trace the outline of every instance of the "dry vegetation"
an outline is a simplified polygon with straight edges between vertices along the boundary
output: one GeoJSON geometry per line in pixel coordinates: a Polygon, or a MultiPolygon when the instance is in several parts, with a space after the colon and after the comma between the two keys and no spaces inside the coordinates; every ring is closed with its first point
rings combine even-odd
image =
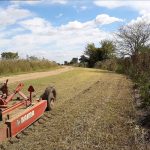
{"type": "Polygon", "coordinates": [[[52,69],[58,67],[58,65],[56,63],[48,61],[49,60],[20,60],[22,59],[17,60],[13,59],[15,60],[1,60],[0,63],[0,76],[2,75],[6,75],[15,74],[29,72],[45,70],[52,69]]]}
{"type": "Polygon", "coordinates": [[[25,82],[26,85],[33,84],[36,89],[39,93],[36,94],[40,95],[40,94],[46,86],[50,84],[55,86],[58,92],[58,96],[56,104],[54,110],[50,112],[46,112],[42,118],[32,126],[25,130],[25,134],[29,134],[27,135],[21,134],[20,139],[14,139],[13,144],[6,142],[1,145],[1,149],[10,150],[80,150],[126,150],[137,150],[146,149],[144,145],[138,143],[137,136],[137,132],[133,123],[135,111],[133,107],[132,87],[132,83],[124,76],[116,74],[111,72],[92,69],[77,69],[61,74],[41,79],[34,80],[25,82]]]}

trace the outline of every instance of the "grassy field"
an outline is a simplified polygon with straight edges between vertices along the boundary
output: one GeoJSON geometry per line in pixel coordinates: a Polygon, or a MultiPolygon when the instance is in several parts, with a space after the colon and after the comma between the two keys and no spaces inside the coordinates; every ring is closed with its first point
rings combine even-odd
{"type": "Polygon", "coordinates": [[[0,76],[17,74],[33,72],[38,71],[42,71],[55,69],[59,67],[56,63],[48,61],[49,60],[26,60],[20,59],[18,60],[0,60],[0,76]]]}
{"type": "MultiPolygon", "coordinates": [[[[25,93],[27,90],[27,85],[32,84],[35,88],[37,96],[38,98],[47,85],[53,85],[56,87],[58,95],[54,110],[50,112],[45,112],[44,118],[48,117],[49,119],[42,124],[38,124],[37,121],[34,126],[29,127],[26,131],[29,134],[26,136],[22,136],[15,144],[10,144],[7,142],[2,144],[1,148],[7,150],[53,150],[123,150],[134,150],[141,149],[141,146],[136,139],[136,130],[133,123],[135,111],[133,107],[132,88],[132,83],[125,76],[105,71],[93,69],[77,69],[57,75],[40,79],[25,81],[25,93]]],[[[11,88],[14,86],[16,85],[12,85],[11,88]]]]}

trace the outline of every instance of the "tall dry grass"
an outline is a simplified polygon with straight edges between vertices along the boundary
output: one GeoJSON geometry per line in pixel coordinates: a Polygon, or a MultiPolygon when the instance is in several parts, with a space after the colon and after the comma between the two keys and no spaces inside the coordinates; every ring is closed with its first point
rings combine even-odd
{"type": "Polygon", "coordinates": [[[36,71],[45,70],[52,69],[58,67],[57,63],[48,61],[49,60],[28,60],[20,59],[18,60],[1,60],[0,63],[0,75],[17,74],[17,73],[28,72],[36,71]]]}

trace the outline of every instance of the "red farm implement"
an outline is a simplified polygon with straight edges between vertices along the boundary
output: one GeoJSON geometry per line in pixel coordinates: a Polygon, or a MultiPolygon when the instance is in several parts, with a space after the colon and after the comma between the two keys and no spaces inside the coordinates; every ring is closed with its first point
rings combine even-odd
{"type": "Polygon", "coordinates": [[[2,93],[0,96],[0,143],[8,138],[14,137],[19,133],[29,126],[39,118],[42,116],[46,109],[49,110],[50,110],[56,97],[56,93],[55,89],[51,87],[47,88],[49,91],[48,90],[44,92],[40,99],[36,100],[32,100],[32,92],[34,92],[34,88],[31,86],[30,85],[28,89],[29,93],[29,97],[28,97],[24,94],[21,91],[24,85],[21,83],[17,86],[13,93],[9,95],[8,92],[8,88],[7,86],[8,80],[5,81],[7,82],[3,84],[0,89],[2,93]]]}

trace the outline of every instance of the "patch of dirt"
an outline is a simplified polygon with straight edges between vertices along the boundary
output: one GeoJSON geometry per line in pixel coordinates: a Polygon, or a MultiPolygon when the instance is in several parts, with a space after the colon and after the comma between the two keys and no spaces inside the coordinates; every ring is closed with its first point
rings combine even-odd
{"type": "MultiPolygon", "coordinates": [[[[87,86],[81,91],[77,93],[78,89],[77,87],[74,96],[73,94],[71,99],[65,100],[62,104],[63,99],[59,98],[61,99],[57,102],[56,106],[53,111],[49,112],[45,112],[44,116],[23,132],[27,134],[21,134],[20,138],[15,139],[9,142],[13,143],[5,142],[1,145],[1,150],[68,150],[136,150],[140,150],[139,145],[136,141],[135,136],[136,132],[134,123],[133,123],[135,111],[133,107],[133,96],[131,91],[132,83],[123,76],[121,75],[105,73],[100,78],[88,87],[87,86]]],[[[66,95],[68,90],[72,87],[65,85],[66,95]]],[[[80,88],[80,85],[76,86],[80,88]]]]}

